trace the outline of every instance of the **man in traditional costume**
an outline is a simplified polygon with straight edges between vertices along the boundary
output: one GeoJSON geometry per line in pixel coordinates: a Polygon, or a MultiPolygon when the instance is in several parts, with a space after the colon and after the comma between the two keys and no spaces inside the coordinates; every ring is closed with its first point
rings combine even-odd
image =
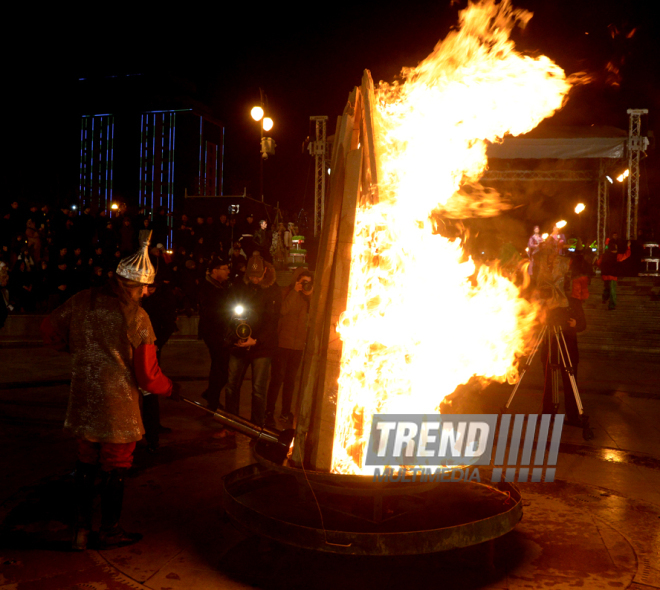
{"type": "Polygon", "coordinates": [[[99,548],[129,545],[141,539],[142,534],[126,532],[118,525],[122,508],[126,472],[131,466],[135,445],[145,432],[140,414],[138,388],[145,393],[179,397],[174,384],[160,370],[156,356],[155,335],[147,314],[139,304],[147,285],[154,282],[156,272],[148,257],[150,230],[140,233],[140,248],[138,252],[121,260],[117,268],[115,277],[104,287],[85,290],[75,295],[43,321],[42,330],[45,342],[72,355],[71,388],[64,428],[76,437],[78,446],[78,459],[75,477],[75,494],[76,514],[73,530],[72,546],[74,550],[85,550],[91,530],[95,480],[100,466],[103,483],[101,527],[99,533],[99,548]]]}

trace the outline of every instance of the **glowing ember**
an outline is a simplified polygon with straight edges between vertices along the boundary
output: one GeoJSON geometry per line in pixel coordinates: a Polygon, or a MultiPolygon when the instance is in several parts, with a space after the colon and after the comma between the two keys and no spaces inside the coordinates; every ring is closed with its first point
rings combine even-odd
{"type": "Polygon", "coordinates": [[[496,215],[504,206],[495,192],[476,183],[487,166],[486,142],[529,131],[561,107],[573,82],[547,57],[534,58],[516,53],[508,35],[516,24],[525,25],[532,13],[514,9],[506,2],[471,5],[460,14],[460,28],[450,33],[418,67],[402,70],[403,84],[380,84],[374,121],[379,163],[379,204],[357,210],[347,308],[338,326],[343,345],[332,464],[333,472],[370,473],[361,460],[374,413],[437,413],[444,397],[471,379],[504,381],[517,378],[517,360],[523,352],[537,315],[534,307],[520,296],[519,289],[495,268],[479,267],[466,257],[459,241],[452,242],[434,233],[430,213],[435,210],[455,218],[496,215]]]}

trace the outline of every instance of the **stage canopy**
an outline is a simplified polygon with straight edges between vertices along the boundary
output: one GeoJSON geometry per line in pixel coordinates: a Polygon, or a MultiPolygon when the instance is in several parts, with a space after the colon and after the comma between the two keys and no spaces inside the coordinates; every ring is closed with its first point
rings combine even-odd
{"type": "Polygon", "coordinates": [[[488,158],[501,159],[567,159],[590,158],[623,158],[625,145],[628,139],[628,133],[618,128],[602,126],[592,126],[590,127],[542,127],[534,129],[530,133],[516,137],[506,137],[502,143],[489,145],[487,151],[488,158]]]}

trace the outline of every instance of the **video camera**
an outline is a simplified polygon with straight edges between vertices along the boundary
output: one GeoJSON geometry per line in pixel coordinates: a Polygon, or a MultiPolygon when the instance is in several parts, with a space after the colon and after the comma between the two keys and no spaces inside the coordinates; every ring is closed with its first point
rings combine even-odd
{"type": "Polygon", "coordinates": [[[228,345],[233,346],[240,342],[246,341],[252,334],[252,329],[248,322],[248,310],[239,304],[232,309],[232,316],[230,320],[230,328],[225,339],[228,345]]]}

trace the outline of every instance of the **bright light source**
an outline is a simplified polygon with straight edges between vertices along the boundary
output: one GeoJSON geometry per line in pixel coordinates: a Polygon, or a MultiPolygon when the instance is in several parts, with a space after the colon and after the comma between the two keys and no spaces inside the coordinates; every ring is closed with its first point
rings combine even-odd
{"type": "Polygon", "coordinates": [[[263,108],[259,106],[256,106],[251,109],[251,113],[250,113],[252,117],[255,121],[260,121],[264,116],[264,112],[263,108]]]}
{"type": "Polygon", "coordinates": [[[111,204],[111,209],[113,210],[117,210],[119,208],[118,204],[114,203],[111,204]]]}
{"type": "Polygon", "coordinates": [[[576,207],[575,208],[575,213],[579,214],[583,211],[585,210],[585,205],[582,203],[578,203],[576,207]]]}
{"type": "Polygon", "coordinates": [[[623,180],[629,176],[629,171],[627,168],[624,172],[617,177],[617,181],[619,182],[623,182],[623,180]]]}
{"type": "Polygon", "coordinates": [[[71,208],[72,210],[76,210],[77,208],[77,206],[76,205],[72,205],[71,208]]]}
{"type": "Polygon", "coordinates": [[[560,229],[566,226],[567,222],[564,220],[560,220],[554,225],[559,229],[560,229]]]}
{"type": "Polygon", "coordinates": [[[243,314],[244,310],[243,306],[239,305],[235,307],[235,310],[234,310],[237,315],[239,315],[243,314]]]}
{"type": "Polygon", "coordinates": [[[613,179],[608,175],[606,175],[606,179],[611,183],[609,184],[613,184],[613,179]]]}
{"type": "Polygon", "coordinates": [[[262,124],[265,131],[269,131],[273,128],[273,124],[274,124],[272,119],[268,117],[265,117],[262,124]]]}
{"type": "Polygon", "coordinates": [[[331,174],[331,170],[329,167],[327,170],[328,175],[329,174],[331,174]]]}
{"type": "Polygon", "coordinates": [[[542,237],[544,241],[545,240],[547,239],[549,234],[547,233],[543,233],[541,237],[542,237]]]}

